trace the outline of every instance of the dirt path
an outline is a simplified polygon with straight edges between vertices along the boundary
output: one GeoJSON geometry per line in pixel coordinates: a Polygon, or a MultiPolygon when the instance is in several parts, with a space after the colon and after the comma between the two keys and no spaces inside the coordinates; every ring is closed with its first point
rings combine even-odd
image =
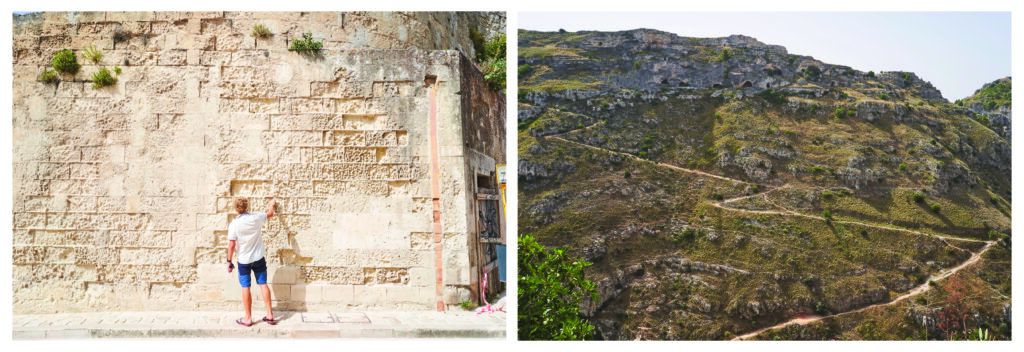
{"type": "Polygon", "coordinates": [[[753,184],[769,187],[773,187],[774,186],[754,183],[712,174],[697,170],[689,169],[665,163],[656,162],[638,157],[628,153],[614,151],[586,144],[565,139],[556,135],[550,135],[545,138],[551,138],[560,140],[566,142],[576,144],[592,149],[625,156],[638,160],[655,164],[657,165],[703,176],[736,183],[753,184]]]}
{"type": "MultiPolygon", "coordinates": [[[[981,257],[994,243],[993,241],[986,241],[939,235],[894,227],[843,220],[831,220],[835,223],[852,224],[889,230],[901,231],[913,234],[939,238],[948,246],[959,249],[964,250],[951,244],[946,240],[954,240],[987,243],[981,250],[973,254],[970,259],[953,268],[941,271],[938,275],[932,276],[923,284],[888,302],[879,303],[828,316],[799,316],[782,323],[739,336],[732,340],[742,340],[751,338],[769,330],[776,329],[795,324],[802,325],[827,318],[862,312],[869,309],[895,304],[908,298],[925,292],[930,289],[928,282],[942,280],[979,261],[981,257]]],[[[781,211],[762,210],[750,210],[728,207],[724,205],[728,203],[757,196],[764,196],[767,202],[767,193],[779,188],[784,188],[789,185],[779,187],[757,184],[766,187],[764,191],[750,195],[723,200],[717,203],[712,203],[713,206],[723,209],[759,214],[769,214],[797,216],[825,221],[823,217],[809,215],[786,209],[781,211]]],[[[707,173],[702,171],[684,168],[678,166],[646,160],[630,154],[606,149],[568,140],[551,134],[548,138],[554,138],[562,141],[579,145],[596,150],[627,156],[634,159],[653,163],[657,165],[712,178],[739,183],[750,184],[754,183],[707,173]]],[[[768,201],[777,207],[782,208],[770,201],[768,201]]]]}
{"type": "Polygon", "coordinates": [[[776,329],[795,324],[802,325],[827,318],[835,317],[862,312],[869,309],[895,304],[913,296],[926,292],[930,289],[929,281],[938,281],[946,278],[967,267],[968,266],[977,262],[981,259],[981,255],[988,250],[993,243],[989,242],[981,251],[974,253],[970,259],[962,263],[958,266],[947,270],[943,270],[939,275],[929,277],[925,283],[888,302],[874,304],[853,310],[840,313],[828,316],[820,316],[798,317],[776,325],[760,329],[756,331],[736,337],[732,340],[743,340],[754,337],[768,330],[776,329]]]}

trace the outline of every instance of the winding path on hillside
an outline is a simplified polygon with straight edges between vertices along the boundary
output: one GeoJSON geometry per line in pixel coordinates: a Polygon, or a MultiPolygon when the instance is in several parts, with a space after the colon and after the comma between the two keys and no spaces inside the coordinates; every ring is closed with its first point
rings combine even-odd
{"type": "MultiPolygon", "coordinates": [[[[778,324],[760,329],[737,337],[732,340],[743,340],[755,337],[764,332],[796,324],[803,325],[823,319],[862,312],[869,309],[896,304],[908,298],[925,292],[930,289],[928,282],[942,280],[979,261],[981,257],[995,242],[940,235],[894,227],[852,221],[832,219],[833,223],[851,224],[888,230],[901,231],[913,234],[938,238],[948,246],[961,250],[969,251],[950,244],[947,240],[954,240],[987,243],[979,252],[972,252],[972,257],[954,268],[942,270],[939,274],[930,276],[923,284],[888,302],[874,304],[848,311],[826,316],[799,316],[778,324]]],[[[779,188],[784,188],[789,185],[777,186],[759,184],[717,175],[664,163],[656,162],[627,153],[615,151],[569,140],[554,134],[547,137],[605,152],[623,155],[638,160],[647,162],[685,172],[737,183],[760,185],[766,187],[764,191],[750,195],[723,200],[711,205],[723,209],[758,214],[767,214],[797,216],[824,221],[825,218],[801,213],[787,209],[779,211],[767,210],[749,210],[729,207],[724,205],[732,202],[757,196],[764,196],[767,201],[767,193],[779,188]]]]}

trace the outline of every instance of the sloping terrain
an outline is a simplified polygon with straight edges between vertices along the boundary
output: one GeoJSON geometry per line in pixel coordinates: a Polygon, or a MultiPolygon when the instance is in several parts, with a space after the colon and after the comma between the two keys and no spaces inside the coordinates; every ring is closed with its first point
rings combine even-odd
{"type": "Polygon", "coordinates": [[[1001,126],[977,117],[986,113],[947,102],[931,84],[908,72],[863,72],[787,52],[785,48],[763,44],[750,37],[688,38],[650,29],[619,32],[519,32],[519,123],[520,231],[548,246],[564,246],[593,263],[586,275],[599,285],[600,301],[584,308],[603,339],[616,339],[849,338],[917,339],[924,330],[933,338],[940,329],[921,321],[934,321],[941,301],[917,298],[942,294],[937,282],[956,274],[976,290],[977,327],[1009,323],[1010,143],[1001,126]],[[877,325],[904,324],[880,337],[860,334],[857,328],[868,320],[877,325]],[[788,323],[782,335],[769,328],[788,323]]]}

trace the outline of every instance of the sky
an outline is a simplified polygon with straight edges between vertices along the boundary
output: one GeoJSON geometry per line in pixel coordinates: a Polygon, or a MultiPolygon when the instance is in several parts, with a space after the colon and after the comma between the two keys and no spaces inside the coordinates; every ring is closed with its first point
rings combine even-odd
{"type": "Polygon", "coordinates": [[[930,82],[942,92],[943,97],[951,101],[969,96],[984,84],[1011,75],[1011,37],[1010,12],[692,12],[546,13],[524,12],[519,15],[519,28],[546,31],[564,29],[568,31],[587,30],[614,31],[641,28],[657,29],[690,37],[720,37],[736,34],[749,35],[767,44],[782,45],[792,54],[807,55],[827,63],[850,66],[861,71],[909,71],[930,82]]]}

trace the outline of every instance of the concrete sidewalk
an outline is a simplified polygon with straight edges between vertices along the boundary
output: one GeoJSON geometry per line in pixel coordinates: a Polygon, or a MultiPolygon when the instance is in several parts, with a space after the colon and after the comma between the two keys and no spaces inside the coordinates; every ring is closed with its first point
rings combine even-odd
{"type": "Polygon", "coordinates": [[[264,312],[254,312],[253,320],[258,321],[250,327],[238,326],[234,320],[244,315],[239,312],[113,312],[17,315],[13,315],[13,339],[87,338],[100,337],[127,338],[149,337],[172,338],[227,338],[250,337],[289,338],[505,338],[506,312],[476,314],[468,311],[432,312],[295,312],[285,311],[277,314],[278,324],[273,326],[261,321],[264,312]]]}

